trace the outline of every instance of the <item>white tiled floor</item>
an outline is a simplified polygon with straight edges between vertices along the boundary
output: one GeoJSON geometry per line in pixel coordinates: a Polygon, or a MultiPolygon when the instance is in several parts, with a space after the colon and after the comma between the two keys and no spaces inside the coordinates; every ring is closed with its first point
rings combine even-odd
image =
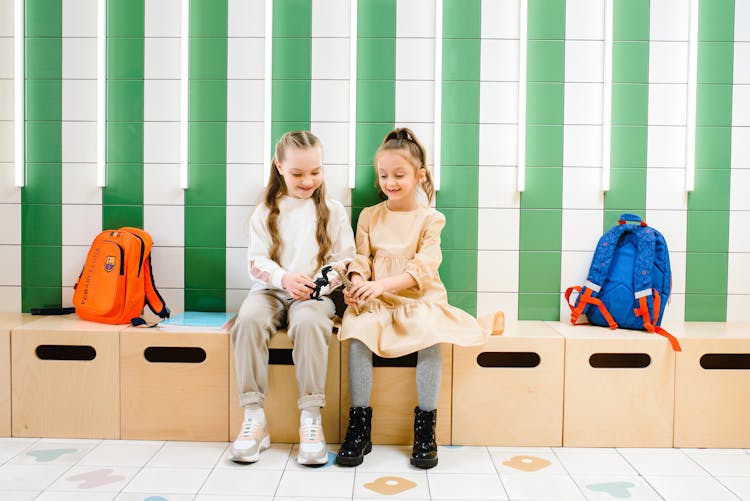
{"type": "Polygon", "coordinates": [[[330,445],[329,464],[315,469],[297,465],[295,445],[274,444],[255,465],[239,465],[227,460],[227,443],[119,441],[0,438],[0,500],[48,500],[229,501],[233,500],[272,501],[359,500],[385,498],[421,500],[459,500],[590,501],[633,500],[704,501],[750,499],[750,449],[614,449],[463,447],[440,447],[438,467],[425,471],[409,466],[409,447],[376,446],[359,468],[344,468],[331,464],[337,447],[330,445]]]}

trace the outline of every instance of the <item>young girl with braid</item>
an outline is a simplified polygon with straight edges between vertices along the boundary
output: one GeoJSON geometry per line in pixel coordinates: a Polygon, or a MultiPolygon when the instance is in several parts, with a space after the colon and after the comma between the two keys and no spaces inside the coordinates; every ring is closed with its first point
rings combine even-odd
{"type": "Polygon", "coordinates": [[[438,461],[435,435],[438,395],[441,376],[441,360],[440,343],[451,343],[466,346],[484,344],[486,337],[475,318],[463,311],[448,304],[446,290],[437,272],[441,261],[440,235],[445,223],[444,215],[420,201],[419,187],[431,202],[434,192],[424,148],[410,129],[399,127],[388,134],[376,153],[375,164],[378,186],[386,201],[362,210],[357,225],[356,237],[357,255],[348,269],[352,286],[343,293],[349,306],[344,316],[339,339],[350,339],[349,368],[351,402],[348,431],[335,461],[342,466],[358,466],[372,447],[370,438],[372,410],[369,406],[373,370],[372,353],[388,358],[398,357],[417,352],[416,380],[419,406],[414,409],[414,442],[410,464],[424,469],[436,466],[438,461]]]}
{"type": "Polygon", "coordinates": [[[251,216],[248,259],[252,288],[243,303],[230,333],[236,364],[240,404],[244,407],[245,417],[240,433],[230,448],[231,459],[237,462],[251,463],[258,460],[261,452],[271,446],[263,404],[267,389],[269,342],[278,329],[286,327],[293,346],[292,354],[300,396],[298,402],[301,412],[298,463],[308,465],[326,464],[328,458],[320,411],[325,404],[325,387],[329,342],[332,335],[334,304],[327,295],[339,280],[337,274],[325,268],[346,266],[355,254],[353,234],[345,208],[337,201],[327,198],[323,178],[322,149],[318,138],[307,130],[285,133],[278,142],[264,199],[251,216]],[[332,285],[320,288],[329,279],[332,285]]]}

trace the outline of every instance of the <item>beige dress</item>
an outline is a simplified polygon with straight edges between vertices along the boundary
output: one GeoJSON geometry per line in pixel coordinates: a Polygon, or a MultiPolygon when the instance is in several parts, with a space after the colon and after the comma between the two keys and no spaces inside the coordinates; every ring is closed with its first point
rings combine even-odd
{"type": "Polygon", "coordinates": [[[486,333],[482,332],[476,319],[464,311],[448,304],[446,290],[439,277],[438,268],[441,262],[440,234],[445,224],[445,215],[429,207],[421,207],[413,211],[390,211],[384,202],[363,210],[358,221],[356,235],[357,256],[349,266],[349,272],[356,272],[368,280],[382,279],[406,272],[413,276],[418,285],[393,293],[387,292],[378,298],[360,304],[358,315],[352,306],[345,311],[339,339],[355,338],[361,340],[378,356],[391,358],[406,355],[439,343],[450,343],[463,346],[480,345],[486,341],[486,333]]]}

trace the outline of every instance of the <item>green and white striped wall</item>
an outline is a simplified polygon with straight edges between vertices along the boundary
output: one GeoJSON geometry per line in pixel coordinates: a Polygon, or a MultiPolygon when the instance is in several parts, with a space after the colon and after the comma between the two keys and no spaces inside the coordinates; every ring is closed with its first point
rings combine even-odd
{"type": "MultiPolygon", "coordinates": [[[[603,130],[604,0],[528,0],[526,79],[526,190],[516,191],[518,114],[520,0],[443,0],[442,133],[442,186],[435,205],[447,215],[441,272],[452,303],[478,315],[502,308],[510,319],[559,319],[568,313],[559,292],[583,280],[598,236],[624,211],[637,212],[666,235],[671,251],[675,292],[666,319],[740,320],[750,303],[750,0],[701,0],[699,14],[695,191],[685,192],[689,16],[689,0],[614,0],[611,129],[603,130]],[[611,134],[611,190],[601,192],[602,134],[611,134]]],[[[179,187],[180,127],[180,0],[107,0],[107,187],[96,187],[96,0],[26,0],[26,101],[14,102],[13,0],[0,2],[0,311],[27,311],[30,307],[71,303],[72,289],[92,237],[104,227],[141,225],[155,237],[154,267],[157,284],[174,310],[236,310],[249,287],[245,265],[248,217],[262,193],[264,109],[264,0],[190,0],[189,189],[179,187]],[[14,106],[26,109],[26,187],[16,188],[13,182],[14,106]]],[[[386,132],[398,124],[412,127],[434,155],[435,0],[358,0],[355,189],[348,189],[349,0],[274,0],[272,134],[274,141],[286,130],[308,127],[323,139],[328,192],[351,208],[354,219],[363,207],[376,203],[372,155],[386,132]]]]}

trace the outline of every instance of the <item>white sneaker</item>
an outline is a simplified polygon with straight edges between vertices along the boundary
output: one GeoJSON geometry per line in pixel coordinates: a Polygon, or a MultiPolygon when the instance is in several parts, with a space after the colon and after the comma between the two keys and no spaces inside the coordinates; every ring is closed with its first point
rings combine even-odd
{"type": "Polygon", "coordinates": [[[298,463],[304,465],[320,465],[328,463],[328,453],[322,426],[322,421],[320,417],[304,419],[299,431],[300,435],[300,441],[297,459],[298,463]]]}
{"type": "Polygon", "coordinates": [[[270,438],[264,423],[256,419],[246,419],[243,423],[239,434],[235,441],[231,444],[229,454],[232,461],[244,463],[253,463],[258,461],[261,452],[270,447],[270,438]]]}

